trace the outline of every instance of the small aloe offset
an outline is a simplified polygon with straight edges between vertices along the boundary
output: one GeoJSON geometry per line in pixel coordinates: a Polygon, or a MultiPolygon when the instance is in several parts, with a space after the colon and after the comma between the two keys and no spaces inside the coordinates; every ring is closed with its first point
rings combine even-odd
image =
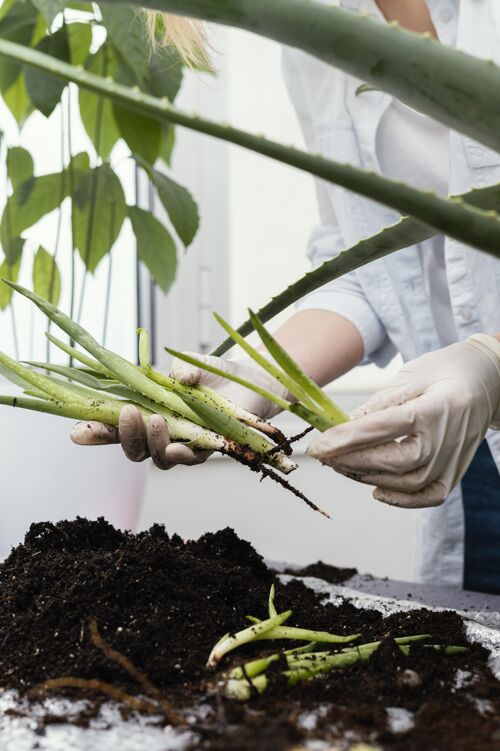
{"type": "MultiPolygon", "coordinates": [[[[287,640],[307,642],[296,647],[249,660],[232,668],[224,675],[223,690],[226,697],[243,701],[266,691],[269,685],[268,670],[277,663],[284,664],[285,669],[280,671],[290,688],[300,682],[314,679],[327,674],[336,669],[345,669],[359,662],[367,662],[383,643],[379,641],[342,647],[342,644],[356,641],[360,635],[340,636],[319,631],[285,626],[292,614],[291,609],[279,614],[274,603],[276,587],[273,583],[270,592],[268,606],[269,617],[265,620],[250,617],[253,626],[233,634],[227,634],[214,646],[207,663],[208,668],[216,668],[224,657],[239,647],[264,640],[271,641],[287,640]],[[329,649],[318,650],[319,644],[330,644],[329,649]]],[[[397,637],[392,639],[404,656],[408,656],[414,645],[423,643],[423,647],[452,656],[468,652],[468,648],[463,646],[444,646],[427,642],[432,638],[430,633],[397,637]]]]}
{"type": "Polygon", "coordinates": [[[166,348],[168,353],[190,364],[234,382],[257,393],[277,405],[281,409],[290,411],[321,432],[348,421],[348,417],[307,374],[302,371],[300,367],[281,346],[265,327],[258,317],[250,310],[250,320],[267,351],[274,361],[272,362],[256,349],[218,314],[214,314],[216,319],[234,343],[239,345],[254,362],[261,367],[280,384],[285,387],[296,401],[285,399],[247,380],[224,371],[216,366],[207,364],[195,356],[166,348]]]}

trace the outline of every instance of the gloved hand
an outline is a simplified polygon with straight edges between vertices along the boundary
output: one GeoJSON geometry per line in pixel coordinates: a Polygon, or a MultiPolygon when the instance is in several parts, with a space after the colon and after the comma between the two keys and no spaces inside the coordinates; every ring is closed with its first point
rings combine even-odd
{"type": "MultiPolygon", "coordinates": [[[[151,416],[146,427],[139,411],[133,406],[128,405],[121,410],[119,429],[97,422],[81,422],[76,424],[71,433],[71,440],[80,445],[102,445],[120,443],[127,457],[133,462],[141,462],[150,457],[160,469],[167,470],[178,464],[191,465],[203,463],[209,457],[210,452],[193,450],[183,444],[170,442],[168,427],[164,419],[158,415],[151,416]]],[[[186,385],[202,384],[210,387],[240,406],[258,416],[267,419],[278,413],[280,409],[264,398],[241,386],[175,359],[172,364],[170,374],[175,379],[186,385]]],[[[235,361],[197,354],[197,358],[255,383],[281,396],[286,396],[286,390],[250,359],[235,361]]]]}
{"type": "Polygon", "coordinates": [[[387,388],[382,389],[352,415],[352,421],[328,430],[310,444],[309,454],[353,479],[376,487],[373,494],[376,499],[392,505],[413,508],[437,506],[445,500],[454,486],[462,479],[489,427],[500,429],[500,342],[488,335],[475,335],[467,340],[423,356],[406,364],[387,388]]]}

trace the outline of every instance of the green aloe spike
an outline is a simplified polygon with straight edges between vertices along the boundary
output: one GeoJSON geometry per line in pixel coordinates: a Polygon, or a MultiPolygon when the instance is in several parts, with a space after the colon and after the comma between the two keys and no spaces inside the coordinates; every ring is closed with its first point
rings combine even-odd
{"type": "MultiPolygon", "coordinates": [[[[168,102],[95,75],[75,66],[59,61],[46,54],[6,40],[0,40],[0,56],[28,65],[64,80],[76,83],[83,88],[121,103],[126,107],[165,122],[170,122],[238,145],[290,165],[365,196],[418,219],[439,231],[499,258],[500,254],[500,224],[496,213],[485,212],[465,204],[459,199],[446,200],[426,191],[420,191],[408,185],[344,164],[329,160],[321,156],[307,153],[241,130],[178,111],[168,102]]],[[[305,6],[314,8],[309,1],[305,6]]],[[[262,0],[245,0],[249,3],[262,0]]]]}
{"type": "Polygon", "coordinates": [[[194,356],[168,348],[165,348],[168,353],[175,357],[195,366],[245,387],[253,391],[276,405],[282,409],[287,410],[295,414],[308,423],[322,432],[333,426],[331,422],[322,415],[311,411],[302,404],[292,403],[257,385],[247,380],[227,372],[216,366],[208,364],[194,356]]]}
{"type": "Polygon", "coordinates": [[[322,389],[309,377],[302,371],[298,365],[266,329],[264,325],[254,313],[250,309],[249,313],[252,324],[266,348],[278,364],[287,374],[320,408],[325,415],[331,420],[333,425],[347,422],[349,418],[341,409],[330,400],[322,389]]]}

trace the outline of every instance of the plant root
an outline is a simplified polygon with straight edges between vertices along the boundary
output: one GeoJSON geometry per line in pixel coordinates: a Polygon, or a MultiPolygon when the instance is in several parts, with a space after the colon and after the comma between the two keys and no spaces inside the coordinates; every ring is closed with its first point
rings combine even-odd
{"type": "Polygon", "coordinates": [[[287,480],[266,466],[262,465],[259,470],[262,475],[261,481],[266,478],[269,478],[275,481],[294,495],[303,501],[313,510],[321,514],[328,519],[331,520],[331,515],[314,503],[296,488],[290,484],[287,480]]]}
{"type": "Polygon", "coordinates": [[[135,697],[110,683],[97,679],[87,679],[68,676],[59,678],[50,679],[32,689],[30,693],[36,696],[50,691],[54,691],[63,688],[77,688],[84,691],[96,691],[104,694],[117,701],[121,702],[136,711],[149,714],[159,714],[159,705],[153,702],[135,697]]]}
{"type": "Polygon", "coordinates": [[[152,682],[147,675],[137,668],[128,657],[115,649],[103,639],[99,631],[96,620],[92,619],[89,625],[89,629],[92,641],[97,648],[100,649],[107,658],[116,663],[126,671],[143,689],[148,696],[155,699],[170,724],[177,725],[182,722],[182,718],[176,714],[171,705],[152,682]]]}
{"type": "MultiPolygon", "coordinates": [[[[225,449],[219,449],[220,453],[227,455],[234,459],[241,464],[249,468],[253,471],[261,473],[261,481],[265,478],[270,478],[279,484],[295,496],[303,501],[313,510],[320,513],[328,519],[332,517],[308,498],[284,478],[276,472],[264,464],[264,458],[270,453],[281,450],[279,445],[272,449],[263,456],[245,447],[241,447],[238,443],[231,442],[231,448],[225,449]]],[[[301,434],[295,439],[297,440],[303,435],[301,434]]],[[[307,429],[305,433],[310,429],[307,429]]]]}

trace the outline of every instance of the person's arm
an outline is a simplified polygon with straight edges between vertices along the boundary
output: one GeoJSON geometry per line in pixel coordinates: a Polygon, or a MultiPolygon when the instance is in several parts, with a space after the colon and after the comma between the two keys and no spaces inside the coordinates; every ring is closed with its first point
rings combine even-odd
{"type": "Polygon", "coordinates": [[[329,310],[307,309],[296,313],[276,331],[275,338],[299,365],[303,371],[321,386],[326,385],[349,371],[361,362],[363,355],[363,342],[357,327],[345,317],[329,310]]]}
{"type": "Polygon", "coordinates": [[[426,355],[406,364],[387,388],[383,389],[352,415],[352,421],[327,431],[310,444],[309,453],[322,462],[358,481],[375,486],[374,497],[388,504],[410,508],[440,505],[464,475],[489,427],[500,430],[500,336],[479,334],[466,340],[426,355]]]}

